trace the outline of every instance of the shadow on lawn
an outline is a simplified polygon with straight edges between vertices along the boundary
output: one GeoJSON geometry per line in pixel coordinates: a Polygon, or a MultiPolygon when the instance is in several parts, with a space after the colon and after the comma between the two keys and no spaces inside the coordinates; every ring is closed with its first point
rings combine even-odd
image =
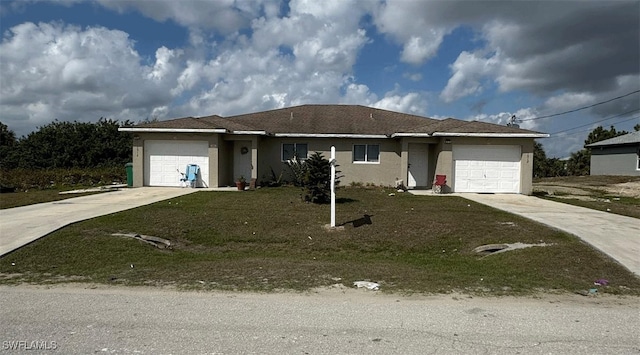
{"type": "Polygon", "coordinates": [[[359,202],[359,200],[348,198],[337,198],[336,201],[336,203],[341,204],[350,203],[359,202]]]}
{"type": "Polygon", "coordinates": [[[339,224],[339,226],[344,226],[348,224],[353,224],[353,227],[356,228],[360,227],[364,225],[371,225],[372,223],[371,217],[373,217],[373,215],[371,215],[365,214],[362,218],[356,219],[339,224]]]}

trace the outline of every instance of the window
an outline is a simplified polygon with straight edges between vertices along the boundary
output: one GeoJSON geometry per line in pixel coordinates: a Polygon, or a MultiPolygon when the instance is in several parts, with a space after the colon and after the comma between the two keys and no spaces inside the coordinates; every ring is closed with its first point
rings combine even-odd
{"type": "Polygon", "coordinates": [[[353,145],[353,163],[379,163],[380,148],[379,145],[361,144],[363,145],[353,145]]]}
{"type": "Polygon", "coordinates": [[[636,168],[638,170],[640,170],[640,148],[637,153],[637,157],[636,168]]]}
{"type": "Polygon", "coordinates": [[[282,146],[282,152],[281,157],[283,162],[293,159],[296,154],[299,159],[303,160],[308,158],[308,148],[306,143],[283,143],[282,146]]]}

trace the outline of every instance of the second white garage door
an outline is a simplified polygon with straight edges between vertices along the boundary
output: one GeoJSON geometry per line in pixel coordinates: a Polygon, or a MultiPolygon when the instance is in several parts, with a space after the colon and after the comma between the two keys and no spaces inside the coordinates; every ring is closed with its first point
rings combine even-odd
{"type": "Polygon", "coordinates": [[[498,193],[520,193],[520,167],[521,153],[520,146],[503,145],[499,146],[459,145],[453,145],[454,173],[454,184],[453,188],[455,192],[498,193]]]}
{"type": "Polygon", "coordinates": [[[189,164],[197,164],[200,168],[200,186],[207,186],[209,178],[208,175],[209,170],[208,141],[184,141],[162,140],[148,140],[144,142],[144,186],[180,186],[181,173],[185,173],[186,166],[189,164]]]}

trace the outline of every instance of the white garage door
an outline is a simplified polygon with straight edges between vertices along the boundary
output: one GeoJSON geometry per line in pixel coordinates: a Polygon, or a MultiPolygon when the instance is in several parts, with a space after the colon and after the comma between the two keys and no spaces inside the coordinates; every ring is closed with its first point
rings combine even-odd
{"type": "Polygon", "coordinates": [[[144,142],[144,186],[180,186],[181,173],[185,173],[186,166],[189,164],[197,164],[200,168],[200,173],[199,186],[208,184],[209,161],[208,154],[208,141],[184,141],[162,140],[148,140],[144,142]]]}
{"type": "Polygon", "coordinates": [[[498,193],[520,193],[520,165],[521,155],[520,146],[504,146],[453,145],[454,172],[454,184],[453,188],[455,192],[498,193]]]}

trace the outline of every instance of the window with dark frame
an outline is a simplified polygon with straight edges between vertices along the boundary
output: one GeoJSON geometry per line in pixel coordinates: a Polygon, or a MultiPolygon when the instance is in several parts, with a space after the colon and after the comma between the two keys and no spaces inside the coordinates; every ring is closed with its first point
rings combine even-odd
{"type": "Polygon", "coordinates": [[[380,146],[377,144],[357,144],[353,146],[353,163],[379,163],[380,153],[380,146]]]}
{"type": "Polygon", "coordinates": [[[293,159],[296,154],[300,160],[308,159],[308,147],[307,143],[283,143],[282,145],[281,158],[283,162],[293,159]]]}

